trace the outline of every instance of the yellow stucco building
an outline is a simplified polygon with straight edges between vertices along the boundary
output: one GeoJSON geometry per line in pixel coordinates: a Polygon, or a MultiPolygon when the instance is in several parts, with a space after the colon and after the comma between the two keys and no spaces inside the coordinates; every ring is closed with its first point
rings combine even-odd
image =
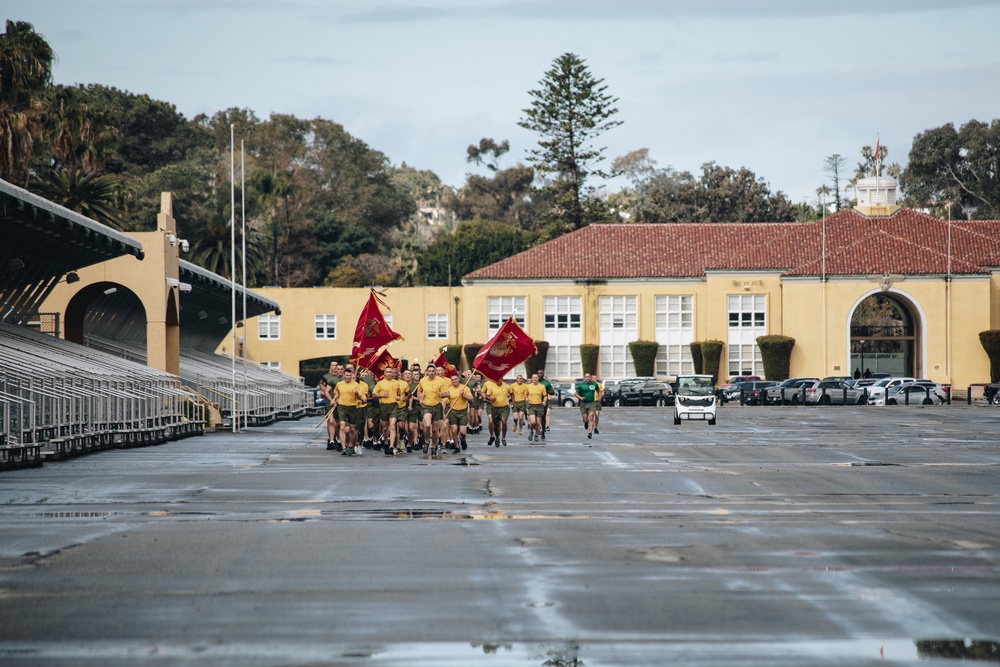
{"type": "MultiPolygon", "coordinates": [[[[947,221],[895,205],[893,179],[863,179],[859,207],[810,223],[746,224],[591,225],[466,275],[461,287],[391,288],[386,291],[391,326],[406,338],[392,347],[393,356],[426,361],[442,346],[485,342],[511,314],[534,339],[549,342],[546,370],[551,378],[580,377],[580,344],[599,345],[599,374],[606,379],[634,375],[628,342],[653,339],[660,344],[655,373],[662,378],[692,371],[689,343],[708,340],[724,341],[721,374],[764,374],[756,337],[776,333],[795,338],[790,367],[793,376],[853,375],[868,370],[915,376],[953,385],[956,390],[989,379],[989,360],[978,339],[979,332],[1000,326],[1000,221],[947,221]]],[[[358,315],[368,297],[368,289],[257,289],[280,306],[283,315],[252,319],[247,331],[249,356],[295,373],[300,360],[349,352],[358,315]],[[333,323],[335,334],[321,327],[333,323]]]]}

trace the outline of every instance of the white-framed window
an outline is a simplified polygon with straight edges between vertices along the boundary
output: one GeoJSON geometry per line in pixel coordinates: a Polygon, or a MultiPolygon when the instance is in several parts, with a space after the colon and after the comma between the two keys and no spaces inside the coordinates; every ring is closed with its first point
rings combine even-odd
{"type": "Polygon", "coordinates": [[[760,350],[756,342],[757,337],[767,334],[766,319],[766,295],[760,294],[728,295],[728,320],[729,324],[727,346],[728,371],[730,376],[748,374],[764,376],[760,350]]]}
{"type": "Polygon", "coordinates": [[[263,314],[258,317],[258,338],[262,340],[276,340],[280,339],[280,316],[273,314],[263,314]]]}
{"type": "Polygon", "coordinates": [[[336,314],[315,314],[314,320],[315,340],[332,340],[336,339],[336,314]]]}
{"type": "Polygon", "coordinates": [[[613,379],[635,375],[634,365],[628,343],[638,339],[638,298],[634,296],[600,296],[599,302],[600,347],[599,354],[599,373],[602,379],[613,379]]]}
{"type": "Polygon", "coordinates": [[[545,296],[544,300],[544,318],[545,340],[549,342],[546,364],[546,375],[551,378],[559,378],[574,379],[582,375],[582,365],[579,348],[582,341],[582,298],[578,296],[545,296]]]}
{"type": "Polygon", "coordinates": [[[500,297],[488,297],[488,328],[490,337],[497,332],[506,320],[513,316],[518,325],[524,328],[526,323],[526,296],[502,296],[500,297]]]}
{"type": "Polygon", "coordinates": [[[605,330],[612,330],[616,329],[637,330],[637,296],[600,296],[600,329],[605,330]]]}
{"type": "Polygon", "coordinates": [[[448,336],[448,315],[445,313],[428,313],[426,317],[427,327],[427,338],[432,339],[446,339],[448,336]]]}
{"type": "Polygon", "coordinates": [[[276,371],[280,370],[280,361],[260,361],[259,366],[264,369],[272,370],[276,371]]]}
{"type": "Polygon", "coordinates": [[[563,329],[582,329],[582,298],[578,296],[545,296],[544,301],[544,328],[556,330],[563,329]]]}
{"type": "Polygon", "coordinates": [[[690,344],[693,340],[693,295],[665,295],[655,297],[655,328],[656,340],[659,344],[656,360],[655,371],[657,377],[675,377],[680,374],[689,374],[694,372],[690,344]]]}

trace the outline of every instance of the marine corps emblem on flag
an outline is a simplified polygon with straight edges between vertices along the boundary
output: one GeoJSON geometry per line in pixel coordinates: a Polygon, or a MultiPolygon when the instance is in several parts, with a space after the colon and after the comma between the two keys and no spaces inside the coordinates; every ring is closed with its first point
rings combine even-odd
{"type": "Polygon", "coordinates": [[[520,327],[511,316],[501,327],[490,341],[481,348],[473,363],[473,369],[477,370],[489,379],[500,382],[509,371],[532,355],[537,352],[537,348],[532,340],[520,327]]]}

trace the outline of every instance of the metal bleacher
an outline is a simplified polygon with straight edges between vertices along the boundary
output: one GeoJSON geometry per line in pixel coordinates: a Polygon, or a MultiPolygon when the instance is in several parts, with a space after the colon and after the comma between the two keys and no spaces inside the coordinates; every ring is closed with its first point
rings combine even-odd
{"type": "MultiPolygon", "coordinates": [[[[301,377],[289,375],[278,370],[263,367],[252,361],[247,362],[245,369],[242,361],[237,358],[234,384],[232,357],[191,349],[185,349],[180,353],[180,378],[184,389],[198,396],[201,402],[217,413],[217,422],[226,427],[231,426],[234,413],[239,418],[238,426],[263,426],[279,420],[300,418],[305,415],[311,396],[305,389],[301,377]],[[234,408],[234,386],[236,395],[234,408]]],[[[145,350],[138,346],[88,335],[86,342],[89,347],[141,363],[145,363],[145,350]]]]}
{"type": "Polygon", "coordinates": [[[107,353],[86,348],[21,326],[0,323],[0,469],[36,466],[46,459],[58,459],[111,448],[153,445],[204,433],[205,421],[200,416],[198,395],[183,388],[177,377],[107,353]]]}

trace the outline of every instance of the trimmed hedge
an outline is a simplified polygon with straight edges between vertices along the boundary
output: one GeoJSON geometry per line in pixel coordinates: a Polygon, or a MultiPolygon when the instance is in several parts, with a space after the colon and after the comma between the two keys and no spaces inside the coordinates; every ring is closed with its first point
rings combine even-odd
{"type": "Polygon", "coordinates": [[[756,341],[761,351],[764,372],[766,379],[774,381],[780,381],[790,378],[790,358],[796,339],[787,336],[777,335],[765,335],[757,338],[756,341]]]}
{"type": "Polygon", "coordinates": [[[597,375],[597,370],[599,350],[599,345],[589,344],[581,344],[580,347],[582,370],[584,374],[589,373],[593,375],[597,375]]]}
{"type": "Polygon", "coordinates": [[[524,363],[527,379],[539,369],[544,369],[546,363],[549,346],[549,342],[542,340],[535,340],[534,343],[537,349],[536,353],[526,359],[524,363]]]}
{"type": "Polygon", "coordinates": [[[635,370],[637,376],[647,376],[651,377],[655,375],[655,362],[657,353],[659,346],[659,342],[638,340],[629,343],[629,348],[631,352],[635,370]]]}
{"type": "Polygon", "coordinates": [[[703,372],[702,343],[697,341],[689,343],[691,353],[694,371],[695,374],[702,374],[703,372]]]}
{"type": "Polygon", "coordinates": [[[990,382],[1000,382],[1000,330],[988,330],[979,333],[979,339],[989,358],[990,362],[990,382]]]}
{"type": "Polygon", "coordinates": [[[720,363],[725,342],[717,340],[701,341],[702,360],[702,373],[713,375],[713,383],[718,383],[720,363]]]}
{"type": "Polygon", "coordinates": [[[483,346],[483,344],[475,343],[467,344],[462,347],[467,363],[467,367],[471,369],[476,356],[483,346]]]}
{"type": "Polygon", "coordinates": [[[438,350],[443,353],[446,359],[451,365],[460,370],[462,366],[462,356],[463,348],[457,345],[447,345],[442,347],[438,350]]]}

